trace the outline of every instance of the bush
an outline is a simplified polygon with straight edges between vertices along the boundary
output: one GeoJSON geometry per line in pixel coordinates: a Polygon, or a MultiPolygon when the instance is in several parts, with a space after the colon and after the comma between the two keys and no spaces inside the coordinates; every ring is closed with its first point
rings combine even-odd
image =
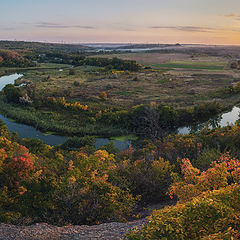
{"type": "Polygon", "coordinates": [[[92,224],[107,221],[123,221],[131,215],[137,200],[128,190],[112,184],[108,176],[116,166],[114,155],[110,154],[102,150],[98,150],[92,154],[88,154],[78,151],[65,152],[66,156],[63,155],[63,151],[56,151],[51,147],[45,146],[37,140],[31,142],[28,138],[21,141],[30,147],[35,154],[29,152],[27,148],[16,143],[1,135],[0,140],[0,221],[11,223],[26,223],[24,219],[29,223],[33,223],[33,221],[62,225],[69,224],[92,224]]]}
{"type": "Polygon", "coordinates": [[[219,103],[215,102],[211,102],[209,103],[201,104],[197,106],[194,107],[194,113],[193,111],[194,117],[195,119],[199,121],[204,120],[221,112],[222,111],[222,107],[219,103]]]}
{"type": "Polygon", "coordinates": [[[192,161],[193,165],[201,170],[208,170],[206,169],[210,168],[212,162],[216,161],[215,160],[220,158],[221,154],[220,150],[214,148],[208,149],[210,148],[206,148],[200,153],[202,154],[198,155],[197,159],[193,160],[192,161]]]}
{"type": "Polygon", "coordinates": [[[185,240],[200,239],[239,239],[240,235],[239,217],[240,211],[240,206],[238,200],[240,196],[240,189],[239,185],[235,185],[215,191],[207,193],[204,197],[200,197],[192,200],[192,201],[185,204],[178,204],[173,207],[167,207],[162,210],[155,211],[150,217],[150,222],[145,225],[141,230],[136,230],[126,236],[128,240],[140,240],[147,239],[151,240],[160,239],[166,239],[170,240],[179,239],[185,240]],[[226,238],[216,238],[219,236],[223,236],[226,238]],[[233,204],[232,199],[235,199],[233,204]]]}
{"type": "Polygon", "coordinates": [[[73,81],[75,82],[73,83],[75,87],[77,87],[81,84],[77,81],[73,81]]]}
{"type": "Polygon", "coordinates": [[[161,202],[169,199],[166,194],[167,189],[171,182],[170,176],[170,172],[171,172],[173,168],[168,161],[164,161],[164,159],[160,158],[159,159],[155,159],[151,161],[145,159],[133,161],[129,160],[125,160],[117,165],[118,166],[114,172],[113,177],[113,181],[122,186],[125,185],[125,187],[129,188],[135,196],[140,195],[143,202],[161,202]]]}
{"type": "Polygon", "coordinates": [[[96,117],[98,121],[99,121],[104,124],[112,126],[116,126],[116,125],[124,128],[128,128],[130,123],[129,124],[130,120],[129,112],[124,110],[120,111],[116,111],[114,112],[110,110],[109,111],[99,112],[96,117]]]}
{"type": "Polygon", "coordinates": [[[29,151],[35,154],[42,155],[46,154],[51,148],[51,147],[45,144],[42,140],[38,139],[26,138],[22,138],[20,141],[20,143],[29,149],[29,151]]]}
{"type": "Polygon", "coordinates": [[[107,99],[107,93],[105,92],[101,92],[99,96],[101,100],[106,101],[107,99]]]}
{"type": "Polygon", "coordinates": [[[181,169],[183,178],[179,178],[176,174],[173,174],[173,178],[174,182],[171,186],[169,192],[171,197],[172,196],[176,195],[181,202],[189,201],[194,197],[199,196],[202,192],[206,192],[212,190],[217,190],[223,187],[225,187],[229,184],[233,183],[238,184],[240,183],[240,162],[238,159],[232,158],[229,154],[225,154],[220,157],[220,159],[211,163],[211,167],[205,171],[202,172],[198,169],[193,167],[189,159],[182,159],[181,169]]]}
{"type": "Polygon", "coordinates": [[[3,89],[3,91],[2,89],[5,98],[7,102],[19,103],[19,100],[21,96],[22,98],[22,94],[20,90],[20,89],[11,84],[7,84],[3,89]]]}
{"type": "Polygon", "coordinates": [[[119,150],[114,146],[114,142],[112,141],[110,141],[110,142],[99,148],[97,149],[100,150],[104,150],[111,154],[115,154],[119,152],[119,150]]]}
{"type": "Polygon", "coordinates": [[[49,212],[49,218],[62,224],[65,224],[70,222],[74,224],[90,224],[97,223],[100,221],[121,221],[131,214],[136,201],[136,199],[130,194],[128,190],[124,190],[112,184],[109,180],[109,172],[116,167],[113,155],[109,155],[106,151],[99,150],[93,154],[88,156],[80,152],[72,152],[72,160],[69,161],[67,171],[64,172],[61,178],[58,177],[53,183],[54,185],[54,191],[52,197],[55,208],[54,215],[49,212]]]}
{"type": "Polygon", "coordinates": [[[76,75],[76,70],[74,69],[70,69],[69,71],[69,75],[76,75]]]}
{"type": "Polygon", "coordinates": [[[74,137],[70,138],[62,144],[61,144],[60,148],[65,149],[69,149],[80,148],[87,145],[92,146],[94,146],[95,141],[95,137],[89,136],[85,136],[80,138],[78,137],[74,137]]]}
{"type": "Polygon", "coordinates": [[[177,126],[179,121],[179,119],[178,112],[174,109],[170,107],[162,105],[160,105],[157,107],[157,111],[159,115],[159,125],[163,128],[173,128],[177,126]]]}
{"type": "Polygon", "coordinates": [[[130,126],[131,130],[135,132],[139,135],[148,135],[148,138],[158,138],[162,136],[163,132],[159,124],[159,115],[155,108],[152,107],[147,105],[139,105],[134,107],[133,107],[130,113],[130,126]]]}
{"type": "Polygon", "coordinates": [[[233,69],[237,69],[239,66],[238,62],[236,61],[232,62],[231,61],[230,67],[233,69]]]}

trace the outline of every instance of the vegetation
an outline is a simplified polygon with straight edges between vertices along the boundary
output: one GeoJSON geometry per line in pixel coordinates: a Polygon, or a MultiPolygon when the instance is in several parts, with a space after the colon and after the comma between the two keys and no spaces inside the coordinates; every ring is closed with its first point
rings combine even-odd
{"type": "Polygon", "coordinates": [[[1,150],[1,167],[0,176],[1,180],[0,189],[1,193],[0,216],[1,222],[25,223],[29,223],[37,221],[43,221],[56,224],[64,224],[71,223],[75,224],[98,223],[99,221],[122,220],[131,213],[137,199],[126,189],[122,189],[112,184],[109,179],[109,175],[116,167],[114,156],[102,150],[100,150],[88,155],[81,151],[77,152],[69,152],[67,156],[62,152],[56,151],[50,147],[35,141],[23,140],[23,143],[28,146],[32,153],[25,147],[13,141],[5,126],[1,128],[2,135],[0,140],[1,150]]]}
{"type": "Polygon", "coordinates": [[[150,216],[151,221],[141,230],[130,233],[127,237],[131,239],[150,239],[163,238],[172,239],[176,238],[185,239],[206,239],[212,237],[238,238],[240,229],[238,224],[239,210],[238,202],[240,161],[233,156],[239,156],[239,145],[240,127],[237,123],[234,127],[229,127],[212,130],[205,129],[198,135],[170,135],[158,141],[151,141],[147,140],[142,144],[142,148],[135,149],[130,146],[125,152],[113,155],[103,150],[94,150],[92,138],[79,140],[79,150],[75,151],[70,150],[72,146],[70,141],[64,148],[66,150],[55,149],[44,144],[38,140],[23,139],[20,144],[16,142],[15,136],[10,134],[4,125],[1,126],[0,148],[1,156],[1,193],[0,218],[2,222],[28,224],[40,221],[61,225],[69,223],[76,224],[89,224],[107,221],[124,220],[135,213],[136,205],[140,206],[153,202],[169,201],[169,197],[164,193],[168,192],[171,197],[178,197],[179,203],[175,206],[156,211],[150,216]]]}
{"type": "Polygon", "coordinates": [[[2,91],[3,95],[3,97],[7,102],[18,103],[19,103],[20,96],[21,98],[22,96],[20,89],[11,84],[7,84],[3,89],[2,91]]]}
{"type": "Polygon", "coordinates": [[[10,50],[6,50],[0,49],[0,67],[32,67],[36,65],[30,60],[20,55],[18,52],[10,50]]]}
{"type": "MultiPolygon", "coordinates": [[[[110,137],[125,134],[136,134],[143,136],[150,130],[150,137],[160,137],[170,130],[183,126],[207,120],[211,116],[216,115],[239,101],[238,83],[233,88],[231,84],[234,80],[230,74],[231,69],[218,73],[202,72],[188,71],[187,80],[178,76],[176,71],[170,72],[150,68],[146,69],[140,68],[136,71],[127,67],[129,63],[137,66],[141,66],[132,60],[131,56],[137,57],[146,55],[128,54],[90,56],[81,50],[77,55],[76,51],[70,51],[66,45],[66,51],[49,50],[42,54],[38,47],[32,49],[28,48],[28,53],[20,53],[26,57],[38,62],[37,69],[24,72],[24,79],[26,85],[12,91],[22,93],[14,99],[8,99],[3,95],[3,99],[12,106],[1,104],[2,113],[22,123],[30,124],[45,132],[50,131],[69,136],[99,135],[110,137]],[[67,64],[75,65],[74,69],[67,64]],[[59,63],[68,63],[64,65],[59,63]],[[126,56],[130,56],[128,60],[126,56]]],[[[212,57],[196,57],[192,60],[171,61],[175,64],[189,64],[194,71],[194,66],[224,66],[227,59],[212,57]]],[[[13,42],[5,45],[13,47],[13,42]]]]}
{"type": "MultiPolygon", "coordinates": [[[[108,153],[104,150],[95,150],[92,144],[94,139],[88,138],[79,140],[79,151],[68,150],[72,147],[70,142],[63,148],[67,150],[55,149],[44,144],[38,140],[23,139],[20,144],[16,142],[15,136],[10,134],[4,125],[1,128],[0,148],[1,152],[1,185],[2,197],[0,216],[3,222],[22,223],[31,223],[37,221],[45,221],[56,224],[64,224],[68,223],[79,224],[94,223],[111,220],[124,220],[130,212],[134,213],[137,201],[140,205],[153,202],[168,201],[169,197],[165,194],[168,188],[171,196],[177,196],[180,202],[176,207],[170,207],[153,215],[158,219],[159,215],[167,219],[171,216],[175,216],[176,220],[185,221],[182,216],[187,218],[197,201],[200,212],[203,206],[208,212],[210,207],[217,210],[221,205],[211,206],[207,196],[219,197],[218,192],[212,190],[220,191],[220,195],[225,193],[224,188],[228,189],[226,194],[237,194],[236,190],[239,179],[239,160],[233,157],[238,155],[240,130],[240,126],[228,127],[221,129],[209,130],[205,129],[199,136],[191,135],[171,135],[156,142],[146,141],[141,148],[135,149],[131,147],[124,152],[114,155],[108,153]],[[229,152],[219,158],[216,156],[224,154],[225,150],[229,152]],[[219,153],[213,153],[213,149],[219,149],[219,153]],[[202,194],[206,195],[206,200],[202,199],[202,194]],[[182,163],[179,162],[179,158],[183,158],[182,163]],[[197,167],[205,170],[200,171],[197,167]],[[192,159],[192,163],[187,159],[192,159]],[[183,213],[181,209],[185,209],[183,213]]],[[[209,224],[213,221],[221,221],[221,217],[227,218],[227,226],[237,231],[230,215],[219,215],[217,219],[210,217],[209,224]]],[[[191,240],[195,233],[185,232],[181,229],[175,229],[173,235],[180,231],[191,240]]],[[[216,224],[216,229],[205,234],[215,234],[218,228],[216,224]]],[[[235,214],[235,207],[231,206],[231,214],[235,214]]],[[[228,203],[224,200],[224,207],[229,207],[228,203]]],[[[187,221],[180,227],[189,226],[187,221]]],[[[154,226],[160,222],[152,222],[154,226]]],[[[168,229],[167,232],[158,234],[169,234],[168,229]]]]}
{"type": "MultiPolygon", "coordinates": [[[[233,157],[227,152],[218,159],[214,161],[209,161],[209,167],[204,171],[194,167],[188,158],[182,159],[180,174],[174,173],[171,174],[173,181],[169,189],[168,194],[172,197],[176,196],[179,200],[176,206],[171,207],[167,207],[162,210],[155,211],[149,218],[150,222],[145,225],[141,230],[137,230],[127,235],[127,239],[217,239],[239,239],[240,235],[239,220],[240,208],[239,204],[240,190],[240,160],[233,157]]],[[[222,135],[225,140],[228,139],[232,143],[234,142],[233,138],[229,138],[229,135],[236,136],[239,134],[239,126],[236,125],[233,129],[224,130],[225,134],[222,135]]],[[[229,148],[234,151],[236,150],[233,146],[229,148]]],[[[199,142],[197,146],[204,147],[199,142]]],[[[200,148],[198,151],[201,152],[200,148]]],[[[214,131],[218,132],[219,130],[214,131]]]]}
{"type": "Polygon", "coordinates": [[[239,223],[239,201],[236,199],[239,198],[239,185],[234,185],[214,191],[204,193],[200,196],[195,198],[191,201],[181,205],[180,203],[173,207],[168,207],[162,210],[156,211],[149,217],[150,222],[139,231],[135,231],[130,234],[128,234],[127,239],[135,239],[133,240],[142,239],[196,239],[239,239],[240,234],[239,223]]]}
{"type": "MultiPolygon", "coordinates": [[[[81,56],[73,54],[59,53],[48,53],[42,57],[40,57],[39,61],[42,62],[50,62],[64,64],[70,64],[76,66],[88,65],[91,66],[105,67],[107,71],[108,70],[113,70],[111,69],[121,70],[138,71],[141,69],[141,65],[139,64],[135,61],[129,61],[116,58],[109,59],[109,58],[88,57],[87,57],[83,55],[81,56]]],[[[69,71],[72,72],[73,70],[69,71]]]]}
{"type": "Polygon", "coordinates": [[[135,239],[238,239],[240,235],[239,223],[240,143],[240,126],[238,122],[233,126],[211,129],[207,126],[195,134],[174,134],[178,128],[205,121],[231,107],[240,100],[240,88],[238,72],[224,55],[210,49],[209,52],[191,50],[171,52],[140,53],[96,54],[85,51],[83,46],[77,45],[49,44],[0,41],[0,74],[13,71],[24,71],[24,78],[17,80],[16,85],[7,85],[2,89],[0,103],[0,112],[16,121],[30,125],[45,132],[53,132],[69,137],[65,143],[51,148],[38,139],[18,139],[16,134],[11,134],[1,121],[0,126],[0,222],[19,224],[31,224],[37,222],[45,222],[58,225],[75,224],[96,224],[112,221],[126,221],[141,217],[142,210],[150,204],[175,202],[176,205],[157,210],[149,217],[150,221],[141,229],[129,233],[126,238],[135,239]],[[97,137],[112,137],[130,134],[134,138],[131,145],[124,152],[119,152],[111,142],[100,148],[93,146],[97,137]]]}
{"type": "Polygon", "coordinates": [[[33,42],[17,41],[2,41],[1,39],[0,44],[0,49],[4,49],[16,51],[23,52],[31,53],[32,52],[40,54],[43,54],[47,52],[56,52],[54,51],[61,52],[77,52],[85,49],[85,50],[89,48],[81,45],[74,44],[68,44],[48,43],[33,42]]]}
{"type": "Polygon", "coordinates": [[[215,66],[210,63],[204,63],[202,64],[198,63],[194,64],[188,63],[167,63],[165,64],[157,64],[153,65],[154,67],[171,68],[175,68],[192,69],[199,69],[216,70],[223,70],[223,67],[225,66],[215,66]]]}

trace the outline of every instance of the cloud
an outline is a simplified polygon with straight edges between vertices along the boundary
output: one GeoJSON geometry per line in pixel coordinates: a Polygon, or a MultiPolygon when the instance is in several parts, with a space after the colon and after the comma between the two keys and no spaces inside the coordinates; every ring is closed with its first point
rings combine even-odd
{"type": "Polygon", "coordinates": [[[240,14],[230,13],[232,14],[228,14],[224,15],[224,17],[229,18],[231,18],[235,20],[240,20],[240,14]]]}
{"type": "Polygon", "coordinates": [[[0,27],[1,30],[10,31],[16,30],[18,28],[14,27],[0,27]]]}
{"type": "Polygon", "coordinates": [[[232,14],[227,14],[223,16],[230,18],[239,16],[237,14],[231,13],[232,14]]]}
{"type": "Polygon", "coordinates": [[[191,26],[163,26],[159,25],[161,26],[153,26],[150,28],[155,29],[170,29],[182,31],[187,32],[211,32],[217,29],[207,27],[203,27],[191,26]]]}
{"type": "Polygon", "coordinates": [[[81,29],[96,29],[96,27],[84,25],[68,25],[56,23],[46,22],[41,22],[37,23],[33,26],[40,28],[52,28],[59,29],[57,28],[64,29],[76,28],[81,29]]]}
{"type": "Polygon", "coordinates": [[[0,30],[7,31],[11,31],[19,29],[15,26],[8,26],[0,25],[0,30]]]}

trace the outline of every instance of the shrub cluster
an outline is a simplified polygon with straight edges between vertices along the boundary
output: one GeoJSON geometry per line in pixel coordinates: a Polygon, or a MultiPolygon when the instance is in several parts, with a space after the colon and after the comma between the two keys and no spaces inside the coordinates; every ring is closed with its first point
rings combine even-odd
{"type": "MultiPolygon", "coordinates": [[[[121,221],[131,214],[137,199],[126,189],[113,185],[109,178],[110,173],[117,167],[113,155],[109,154],[105,150],[100,150],[88,155],[80,151],[76,151],[68,152],[67,156],[49,146],[42,144],[37,141],[23,140],[23,143],[31,149],[32,153],[25,147],[2,135],[0,138],[0,181],[0,221],[11,223],[29,223],[43,221],[55,224],[90,224],[97,223],[101,221],[121,221]]],[[[2,131],[6,128],[2,126],[2,131]]]]}
{"type": "Polygon", "coordinates": [[[47,100],[47,102],[52,104],[58,107],[62,107],[73,110],[77,111],[80,110],[87,111],[88,109],[88,105],[83,105],[79,102],[69,103],[67,103],[66,99],[63,97],[57,97],[59,98],[52,97],[48,97],[47,100]]]}
{"type": "Polygon", "coordinates": [[[218,161],[213,162],[210,168],[206,171],[201,172],[199,169],[193,167],[188,159],[183,159],[181,165],[182,177],[174,175],[174,182],[170,188],[170,196],[177,195],[180,201],[175,207],[167,207],[162,210],[155,211],[149,218],[150,222],[144,226],[141,230],[134,231],[127,236],[128,239],[185,239],[239,239],[240,235],[240,226],[239,222],[240,210],[240,161],[227,155],[223,155],[218,161]]]}
{"type": "Polygon", "coordinates": [[[143,141],[142,147],[136,148],[130,147],[125,152],[117,153],[111,144],[100,149],[95,149],[93,145],[94,139],[89,137],[69,139],[61,148],[54,148],[43,144],[40,140],[24,139],[19,143],[16,142],[16,136],[10,134],[5,126],[1,124],[0,135],[0,221],[10,223],[30,223],[42,221],[54,224],[92,224],[107,221],[124,221],[134,213],[135,207],[148,204],[170,200],[170,196],[179,199],[179,203],[174,207],[170,207],[152,214],[151,221],[142,230],[130,234],[129,239],[173,239],[180,235],[182,239],[207,239],[213,236],[235,236],[239,231],[237,221],[239,214],[239,186],[240,176],[239,145],[240,125],[212,130],[205,129],[198,135],[170,135],[159,140],[143,141]],[[229,153],[221,154],[228,149],[229,153]],[[79,150],[71,150],[72,146],[79,150]],[[196,238],[198,231],[202,233],[196,238]],[[166,195],[167,190],[171,196],[166,195]]]}

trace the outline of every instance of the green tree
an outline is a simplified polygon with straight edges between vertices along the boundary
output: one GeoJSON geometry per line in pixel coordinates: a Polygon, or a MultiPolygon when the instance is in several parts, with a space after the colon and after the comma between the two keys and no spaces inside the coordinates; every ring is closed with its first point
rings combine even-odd
{"type": "Polygon", "coordinates": [[[9,102],[19,103],[19,98],[22,97],[22,94],[20,89],[16,87],[12,84],[7,84],[3,89],[3,91],[6,101],[9,102]]]}

